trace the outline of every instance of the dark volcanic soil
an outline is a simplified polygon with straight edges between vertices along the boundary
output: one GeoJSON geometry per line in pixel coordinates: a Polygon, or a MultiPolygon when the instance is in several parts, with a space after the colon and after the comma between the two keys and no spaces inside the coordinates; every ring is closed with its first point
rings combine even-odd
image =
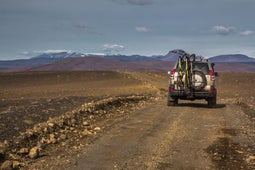
{"type": "Polygon", "coordinates": [[[0,141],[9,140],[15,136],[19,135],[19,132],[24,132],[26,129],[33,128],[34,125],[40,123],[47,121],[51,117],[55,117],[59,116],[68,111],[73,110],[78,107],[84,103],[99,100],[99,98],[96,99],[92,97],[82,97],[70,96],[70,97],[50,99],[39,99],[9,100],[2,100],[0,107],[5,111],[1,111],[0,124],[0,141]]]}
{"type": "Polygon", "coordinates": [[[204,101],[181,101],[178,107],[166,107],[167,81],[166,73],[148,72],[123,72],[101,71],[90,71],[88,72],[38,72],[8,73],[0,74],[0,96],[0,160],[3,166],[28,169],[155,169],[255,169],[255,128],[254,123],[255,107],[255,80],[255,74],[249,73],[222,73],[218,79],[218,106],[214,109],[209,109],[204,101]],[[36,157],[30,158],[30,152],[34,149],[39,149],[36,157]]]}

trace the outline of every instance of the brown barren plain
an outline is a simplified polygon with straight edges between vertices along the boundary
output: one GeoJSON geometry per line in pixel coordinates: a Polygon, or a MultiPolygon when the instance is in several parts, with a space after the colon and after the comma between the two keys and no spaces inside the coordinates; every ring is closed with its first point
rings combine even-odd
{"type": "Polygon", "coordinates": [[[168,79],[166,72],[82,71],[31,72],[0,73],[0,154],[1,168],[28,169],[169,169],[255,169],[255,73],[221,73],[217,80],[218,90],[218,104],[214,109],[207,108],[205,101],[181,101],[178,107],[167,107],[166,103],[168,79]],[[32,157],[34,149],[36,154],[32,157]]]}

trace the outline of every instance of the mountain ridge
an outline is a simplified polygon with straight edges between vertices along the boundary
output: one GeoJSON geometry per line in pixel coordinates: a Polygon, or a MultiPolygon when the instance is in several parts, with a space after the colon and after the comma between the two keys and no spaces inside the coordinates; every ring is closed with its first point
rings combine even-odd
{"type": "Polygon", "coordinates": [[[226,55],[220,55],[209,58],[209,61],[212,62],[255,62],[255,58],[252,58],[242,54],[228,54],[226,55]]]}
{"type": "Polygon", "coordinates": [[[127,62],[114,60],[100,57],[93,56],[89,56],[89,57],[68,58],[44,65],[29,69],[28,71],[67,71],[65,70],[73,71],[77,71],[88,70],[86,71],[95,70],[122,70],[129,71],[133,70],[138,71],[144,71],[148,70],[157,71],[163,71],[168,69],[166,68],[171,68],[174,64],[174,62],[168,61],[169,62],[163,61],[156,61],[134,62],[127,62]]]}
{"type": "MultiPolygon", "coordinates": [[[[154,66],[148,63],[154,63],[154,65],[162,65],[162,62],[174,62],[178,60],[179,56],[186,52],[182,50],[179,49],[170,51],[165,55],[152,56],[148,57],[149,56],[135,55],[108,55],[86,54],[71,52],[46,53],[41,54],[37,56],[27,59],[12,60],[0,61],[0,71],[19,71],[28,70],[50,64],[62,60],[79,58],[80,61],[84,61],[80,58],[92,57],[104,59],[105,60],[101,60],[95,59],[94,62],[102,62],[104,61],[106,65],[112,65],[107,62],[110,61],[114,63],[117,61],[122,63],[117,63],[127,69],[127,67],[133,68],[132,65],[136,65],[137,66],[135,69],[142,69],[141,67],[143,66],[148,69],[153,69],[154,66]],[[151,68],[147,67],[147,65],[151,65],[151,68]],[[138,67],[136,64],[141,64],[138,67]]],[[[228,55],[220,55],[209,58],[209,62],[222,63],[255,63],[255,59],[242,54],[232,54],[228,55]]],[[[106,68],[103,64],[101,66],[97,65],[97,69],[101,69],[99,67],[106,68]]],[[[250,64],[252,65],[248,67],[254,66],[254,64],[250,64]]],[[[111,69],[109,66],[107,69],[111,69]]],[[[94,64],[90,62],[93,66],[94,64]]],[[[88,69],[90,67],[87,65],[88,69]]],[[[154,67],[157,69],[160,69],[158,68],[154,67]]],[[[120,67],[117,68],[121,69],[120,67]]],[[[68,66],[65,67],[68,68],[68,66]]]]}

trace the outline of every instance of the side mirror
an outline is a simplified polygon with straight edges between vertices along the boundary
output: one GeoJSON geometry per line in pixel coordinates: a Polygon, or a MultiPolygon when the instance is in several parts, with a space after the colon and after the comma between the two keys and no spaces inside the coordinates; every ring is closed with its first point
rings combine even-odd
{"type": "Polygon", "coordinates": [[[215,65],[215,63],[211,63],[211,66],[214,67],[215,65]]]}
{"type": "Polygon", "coordinates": [[[215,76],[215,77],[219,77],[219,73],[218,72],[214,72],[215,76]]]}

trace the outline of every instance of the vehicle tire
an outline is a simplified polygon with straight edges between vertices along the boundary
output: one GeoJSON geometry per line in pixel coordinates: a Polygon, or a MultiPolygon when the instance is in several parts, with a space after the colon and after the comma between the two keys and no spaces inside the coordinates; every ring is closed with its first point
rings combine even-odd
{"type": "Polygon", "coordinates": [[[211,108],[216,106],[216,96],[209,98],[208,101],[208,106],[211,107],[211,108]]]}
{"type": "Polygon", "coordinates": [[[167,105],[168,106],[174,106],[178,105],[178,98],[173,98],[169,95],[168,94],[167,105]]]}
{"type": "Polygon", "coordinates": [[[198,91],[201,90],[206,86],[207,82],[205,75],[202,71],[201,71],[195,70],[197,71],[193,71],[192,78],[192,85],[193,89],[198,91]]]}

